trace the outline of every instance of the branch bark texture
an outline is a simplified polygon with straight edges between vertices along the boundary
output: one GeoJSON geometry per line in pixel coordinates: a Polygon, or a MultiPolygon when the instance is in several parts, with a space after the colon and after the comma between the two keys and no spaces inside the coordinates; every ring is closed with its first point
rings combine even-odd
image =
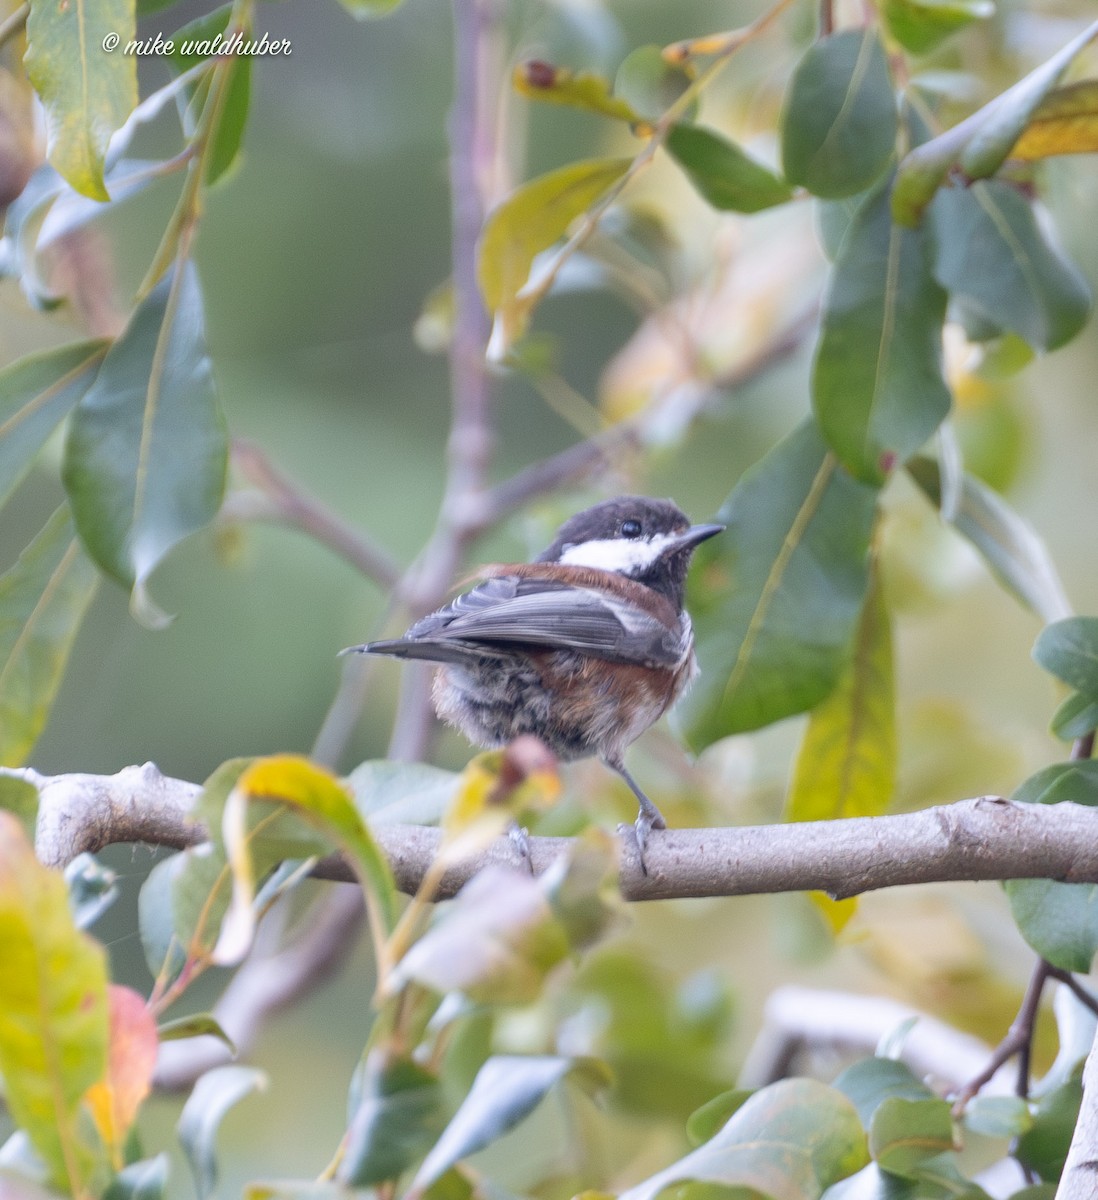
{"type": "MultiPolygon", "coordinates": [[[[988,795],[910,814],[785,825],[669,830],[653,837],[646,852],[647,874],[643,873],[630,831],[623,833],[619,885],[626,900],[643,900],[821,890],[839,898],[887,887],[931,882],[1047,878],[1069,882],[1098,883],[1098,810],[1068,803],[1051,806],[1021,804],[988,795]]],[[[205,840],[205,831],[188,819],[199,785],[164,777],[151,763],[110,776],[74,775],[46,777],[27,770],[9,772],[36,784],[41,794],[36,840],[39,857],[47,866],[62,867],[83,851],[93,852],[118,842],[143,842],[179,848],[205,840]]],[[[390,861],[399,889],[414,892],[438,849],[440,831],[430,827],[378,824],[373,833],[390,861]]],[[[488,862],[519,862],[511,840],[502,837],[496,845],[445,874],[440,896],[450,896],[488,862]]],[[[569,839],[533,837],[529,840],[533,869],[539,873],[569,848],[569,839]]],[[[349,867],[334,857],[318,865],[317,874],[327,879],[351,879],[349,867]]]]}

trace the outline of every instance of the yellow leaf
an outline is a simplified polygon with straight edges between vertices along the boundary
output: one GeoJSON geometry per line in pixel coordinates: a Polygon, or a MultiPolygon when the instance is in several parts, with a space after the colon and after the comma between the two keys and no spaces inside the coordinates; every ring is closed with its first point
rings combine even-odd
{"type": "Polygon", "coordinates": [[[520,297],[535,257],[563,237],[572,221],[591,207],[631,167],[631,158],[603,158],[574,163],[550,172],[522,185],[490,213],[481,236],[478,259],[478,280],[486,305],[498,316],[506,346],[522,334],[537,297],[525,299],[520,297]]]}
{"type": "Polygon", "coordinates": [[[610,82],[603,77],[589,72],[574,72],[542,61],[532,60],[518,64],[514,70],[512,79],[515,90],[531,99],[583,109],[630,123],[640,121],[640,117],[628,102],[612,94],[610,82]]]}
{"type": "Polygon", "coordinates": [[[482,753],[470,761],[462,775],[458,790],[442,822],[445,837],[443,851],[448,860],[460,860],[491,842],[525,811],[546,809],[559,798],[561,787],[555,759],[545,746],[534,737],[522,736],[503,749],[482,753]]]}
{"type": "Polygon", "coordinates": [[[809,898],[827,925],[832,935],[838,936],[857,912],[858,904],[858,897],[848,897],[841,899],[835,899],[823,892],[813,891],[808,893],[809,898]]]}
{"type": "Polygon", "coordinates": [[[1010,157],[1015,159],[1034,160],[1057,155],[1098,152],[1098,80],[1086,80],[1051,91],[1039,106],[1029,124],[1010,152],[1010,157]]]}
{"type": "Polygon", "coordinates": [[[893,795],[896,773],[896,748],[891,627],[875,565],[855,635],[851,658],[834,691],[812,711],[795,766],[786,808],[786,819],[797,821],[878,815],[886,811],[893,795]]]}
{"type": "Polygon", "coordinates": [[[149,1092],[158,1049],[158,1034],[155,1021],[143,998],[132,989],[112,984],[109,989],[109,1042],[106,1074],[87,1091],[85,1099],[101,1135],[109,1149],[116,1171],[123,1167],[125,1141],[143,1101],[149,1092]]]}

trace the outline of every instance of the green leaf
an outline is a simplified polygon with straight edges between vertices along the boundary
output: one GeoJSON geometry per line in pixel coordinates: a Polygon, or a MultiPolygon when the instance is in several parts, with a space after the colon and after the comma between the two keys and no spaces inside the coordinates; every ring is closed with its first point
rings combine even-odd
{"type": "Polygon", "coordinates": [[[989,1137],[1016,1137],[1028,1131],[1033,1126],[1033,1117],[1026,1101],[1019,1096],[993,1095],[977,1095],[966,1105],[963,1118],[966,1128],[989,1137]]]}
{"type": "Polygon", "coordinates": [[[833,1087],[847,1096],[856,1107],[860,1120],[865,1127],[869,1127],[877,1110],[887,1100],[895,1098],[917,1101],[935,1098],[935,1094],[927,1085],[917,1078],[906,1064],[896,1059],[874,1056],[856,1062],[842,1072],[834,1081],[833,1087]]]}
{"type": "Polygon", "coordinates": [[[1054,1183],[1059,1181],[1078,1120],[1083,1091],[1081,1081],[1076,1077],[1038,1100],[1032,1128],[1018,1139],[1014,1153],[1020,1164],[1036,1173],[1040,1178],[1054,1183]]]}
{"type": "Polygon", "coordinates": [[[531,1113],[553,1086],[571,1074],[582,1083],[599,1086],[606,1082],[605,1071],[595,1060],[553,1056],[494,1056],[482,1066],[464,1100],[416,1174],[411,1187],[415,1193],[426,1189],[456,1163],[496,1141],[531,1113]]]}
{"type": "Polygon", "coordinates": [[[1047,626],[1040,632],[1033,649],[1033,658],[1043,668],[1092,700],[1098,700],[1098,617],[1073,616],[1065,618],[1047,626]]]}
{"type": "Polygon", "coordinates": [[[1093,302],[1086,279],[1062,252],[1049,229],[1038,222],[1031,202],[1010,184],[995,180],[975,183],[969,188],[945,188],[936,195],[930,210],[935,278],[953,295],[963,297],[967,306],[1002,330],[1014,331],[1036,350],[1054,350],[1073,338],[1085,325],[1093,302]]]}
{"type": "MultiPolygon", "coordinates": [[[[692,82],[692,76],[680,65],[669,63],[664,57],[660,46],[646,45],[634,49],[620,64],[614,83],[614,93],[636,113],[650,121],[657,120],[680,99],[692,82]]],[[[683,117],[690,120],[697,107],[695,100],[683,117]]]]}
{"type": "Polygon", "coordinates": [[[67,506],[58,509],[12,567],[0,577],[0,763],[11,766],[21,763],[34,745],[48,717],[79,625],[96,586],[96,574],[77,543],[67,506]]]}
{"type": "Polygon", "coordinates": [[[921,232],[902,229],[891,221],[887,189],[880,189],[862,205],[843,241],[826,293],[813,376],[813,405],[824,436],[850,472],[866,483],[882,483],[896,464],[903,463],[925,443],[949,412],[952,397],[942,375],[941,341],[947,296],[931,276],[925,239],[921,232]]]}
{"type": "Polygon", "coordinates": [[[62,474],[78,530],[88,552],[104,571],[133,590],[131,607],[150,624],[162,619],[146,596],[146,582],[157,565],[180,540],[209,523],[218,511],[224,491],[227,467],[227,437],[205,341],[202,300],[195,268],[188,262],[171,273],[138,307],[125,331],[108,352],[95,382],[78,404],[69,428],[62,474]]]}
{"type": "Polygon", "coordinates": [[[10,814],[18,820],[28,840],[33,844],[35,839],[39,799],[39,789],[32,783],[16,776],[0,772],[0,810],[10,814]]]}
{"type": "Polygon", "coordinates": [[[460,991],[474,1000],[499,1004],[529,1001],[537,997],[547,972],[566,957],[570,948],[563,929],[554,916],[543,886],[527,873],[492,864],[470,879],[442,918],[411,946],[390,973],[389,989],[395,991],[411,980],[440,993],[460,991]]]}
{"type": "Polygon", "coordinates": [[[1091,153],[1098,151],[1098,80],[1089,79],[1055,89],[1047,94],[1037,109],[1030,123],[1010,151],[1010,158],[1031,161],[1064,154],[1091,153]]]}
{"type": "Polygon", "coordinates": [[[728,734],[754,729],[813,707],[833,689],[842,671],[864,599],[868,578],[868,550],[876,512],[876,491],[853,480],[825,447],[814,423],[809,420],[744,475],[720,511],[727,533],[700,548],[692,580],[690,608],[694,622],[702,674],[677,710],[677,722],[697,751],[728,734]]]}
{"type": "Polygon", "coordinates": [[[20,359],[0,373],[0,504],[4,503],[29,469],[34,458],[49,436],[88,388],[109,344],[104,339],[74,343],[20,359]]]}
{"type": "Polygon", "coordinates": [[[112,133],[122,125],[138,101],[136,57],[122,52],[135,31],[133,0],[70,0],[66,4],[50,0],[32,0],[26,28],[27,46],[24,61],[29,78],[45,106],[47,130],[47,155],[51,164],[75,190],[98,201],[110,199],[103,178],[105,153],[112,133]],[[117,35],[119,48],[110,53],[104,51],[103,40],[109,34],[117,35]]]}
{"type": "Polygon", "coordinates": [[[612,94],[610,81],[603,77],[589,72],[576,72],[541,61],[534,60],[520,63],[514,69],[512,80],[515,90],[526,97],[543,102],[576,108],[635,124],[641,117],[626,100],[612,94]]]}
{"type": "Polygon", "coordinates": [[[386,16],[402,4],[404,0],[339,0],[342,6],[355,18],[361,20],[386,16]]]}
{"type": "Polygon", "coordinates": [[[340,1181],[352,1187],[366,1187],[397,1178],[427,1152],[435,1142],[444,1124],[442,1088],[436,1075],[407,1058],[387,1059],[382,1050],[374,1050],[367,1059],[361,1098],[347,1133],[339,1173],[340,1181]]]}
{"type": "Polygon", "coordinates": [[[977,20],[988,19],[995,12],[993,0],[884,0],[883,16],[891,34],[906,50],[918,54],[928,53],[953,33],[977,20]]]}
{"type": "MultiPolygon", "coordinates": [[[[240,151],[250,103],[252,56],[245,54],[230,54],[222,58],[202,82],[189,89],[190,102],[196,118],[204,104],[217,103],[217,118],[212,132],[205,181],[212,186],[236,161],[240,151]]],[[[175,76],[181,75],[212,55],[204,52],[203,42],[211,45],[215,55],[222,43],[230,43],[237,29],[228,29],[234,5],[227,4],[184,25],[171,38],[175,49],[166,59],[175,76]]],[[[246,26],[238,29],[246,40],[251,36],[251,28],[246,26]]]]}
{"type": "Polygon", "coordinates": [[[884,1171],[913,1178],[925,1160],[953,1148],[953,1137],[951,1108],[948,1102],[938,1097],[914,1099],[893,1096],[884,1100],[874,1113],[869,1131],[870,1154],[884,1171]]]}
{"type": "Polygon", "coordinates": [[[68,891],[74,922],[79,929],[88,929],[119,897],[118,874],[103,866],[92,854],[84,852],[73,858],[65,868],[63,874],[68,891]]]}
{"type": "Polygon", "coordinates": [[[437,825],[456,795],[461,779],[460,774],[425,764],[379,760],[364,762],[354,769],[344,782],[353,795],[358,811],[374,826],[395,823],[437,825]]]}
{"type": "Polygon", "coordinates": [[[266,1089],[267,1077],[262,1071],[238,1066],[225,1066],[212,1069],[200,1076],[183,1109],[177,1128],[180,1142],[192,1171],[199,1200],[206,1200],[215,1190],[218,1175],[216,1139],[221,1124],[228,1111],[247,1095],[266,1089]]]}
{"type": "MultiPolygon", "coordinates": [[[[1007,880],[1004,885],[1015,921],[1026,940],[1038,953],[1061,969],[1084,973],[1088,971],[1098,947],[1098,885],[1061,883],[1056,880],[1007,880]]],[[[1011,797],[1018,802],[1051,804],[1071,802],[1093,807],[1098,806],[1098,759],[1052,765],[1038,772],[1023,783],[1011,797]]]]}
{"type": "Polygon", "coordinates": [[[754,1089],[744,1089],[738,1088],[721,1093],[692,1113],[688,1120],[686,1128],[687,1138],[692,1146],[697,1146],[711,1139],[743,1105],[754,1093],[754,1089]]]}
{"type": "Polygon", "coordinates": [[[81,1098],[106,1071],[108,1036],[107,977],[104,950],[76,928],[70,912],[67,892],[60,874],[41,866],[14,816],[0,812],[0,1068],[6,1105],[17,1125],[26,1133],[57,1187],[74,1195],[88,1194],[90,1178],[102,1163],[102,1148],[89,1139],[88,1122],[81,1121],[81,1098]]]}
{"type": "MultiPolygon", "coordinates": [[[[1071,610],[1054,564],[1045,544],[1030,524],[999,495],[972,475],[962,476],[960,500],[951,522],[982,556],[998,579],[1025,606],[1046,621],[1057,621],[1071,610]]],[[[908,464],[908,473],[936,506],[941,503],[941,484],[938,463],[920,456],[908,464]]]]}
{"type": "Polygon", "coordinates": [[[876,31],[869,25],[862,29],[848,29],[817,40],[807,51],[794,71],[781,120],[783,173],[788,181],[824,198],[847,196],[865,190],[884,172],[894,153],[898,125],[896,105],[886,54],[876,31]]]}
{"type": "Polygon", "coordinates": [[[198,1013],[185,1016],[159,1024],[157,1031],[159,1042],[189,1039],[194,1037],[209,1036],[215,1037],[225,1045],[234,1056],[237,1052],[235,1044],[212,1014],[208,1013],[198,1013]]]}
{"type": "Polygon", "coordinates": [[[874,571],[854,637],[850,659],[831,694],[812,711],[796,761],[785,813],[786,820],[797,821],[881,815],[888,809],[895,785],[897,762],[891,623],[881,583],[874,571]]]}
{"type": "MultiPolygon", "coordinates": [[[[248,847],[230,839],[230,830],[253,841],[247,826],[246,808],[256,801],[280,807],[285,806],[308,825],[333,839],[347,854],[363,888],[379,954],[384,936],[391,932],[396,922],[396,888],[387,858],[382,854],[345,788],[332,775],[297,755],[277,755],[256,760],[242,772],[226,803],[223,827],[226,847],[234,874],[234,905],[240,912],[239,900],[252,904],[246,877],[251,868],[248,847]]],[[[284,858],[309,857],[290,847],[284,858]]]]}
{"type": "Polygon", "coordinates": [[[793,189],[772,171],[745,153],[740,147],[711,130],[691,125],[677,124],[671,130],[664,143],[667,150],[685,170],[692,183],[707,202],[719,210],[753,213],[786,202],[792,197],[793,189]]]}
{"type": "Polygon", "coordinates": [[[1098,728],[1098,700],[1093,700],[1088,696],[1081,693],[1073,693],[1064,700],[1055,713],[1050,723],[1050,728],[1054,735],[1066,741],[1072,741],[1085,736],[1098,728]]]}
{"type": "Polygon", "coordinates": [[[102,1200],[162,1200],[166,1197],[170,1171],[170,1159],[166,1153],[161,1153],[154,1158],[141,1160],[127,1165],[113,1178],[103,1195],[102,1200]]]}
{"type": "Polygon", "coordinates": [[[505,345],[510,344],[525,331],[533,302],[520,298],[536,256],[563,237],[572,221],[593,206],[629,169],[632,158],[601,158],[569,164],[523,184],[491,212],[485,224],[478,249],[478,282],[487,307],[497,315],[505,345]]]}
{"type": "Polygon", "coordinates": [[[898,223],[911,227],[919,222],[925,209],[952,168],[957,164],[971,180],[992,176],[1006,159],[1044,100],[1072,60],[1098,33],[1097,20],[1085,29],[1058,52],[1009,89],[951,129],[911,150],[900,163],[892,195],[893,216],[898,223]]]}
{"type": "Polygon", "coordinates": [[[733,1194],[819,1198],[826,1188],[860,1169],[867,1161],[865,1134],[852,1103],[838,1091],[811,1079],[780,1081],[759,1091],[747,1100],[713,1138],[670,1166],[622,1193],[618,1200],[653,1200],[672,1185],[693,1181],[743,1189],[733,1194]]]}

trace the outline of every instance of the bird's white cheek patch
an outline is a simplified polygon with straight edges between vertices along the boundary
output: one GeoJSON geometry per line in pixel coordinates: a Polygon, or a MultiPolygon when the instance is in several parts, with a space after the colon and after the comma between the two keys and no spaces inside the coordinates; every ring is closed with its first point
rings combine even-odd
{"type": "Polygon", "coordinates": [[[675,539],[672,535],[659,535],[651,539],[607,539],[587,541],[569,546],[562,554],[559,561],[563,564],[590,567],[629,575],[643,572],[656,561],[666,546],[675,539]]]}

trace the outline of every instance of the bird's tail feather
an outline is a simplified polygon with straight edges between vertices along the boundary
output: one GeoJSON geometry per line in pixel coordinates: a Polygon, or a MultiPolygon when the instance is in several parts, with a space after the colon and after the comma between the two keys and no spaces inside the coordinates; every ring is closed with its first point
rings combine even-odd
{"type": "Polygon", "coordinates": [[[479,646],[475,647],[454,641],[430,640],[395,639],[378,641],[348,648],[340,654],[357,653],[386,655],[404,659],[429,661],[439,663],[459,664],[468,663],[472,658],[481,659],[491,655],[491,649],[479,646]]]}

